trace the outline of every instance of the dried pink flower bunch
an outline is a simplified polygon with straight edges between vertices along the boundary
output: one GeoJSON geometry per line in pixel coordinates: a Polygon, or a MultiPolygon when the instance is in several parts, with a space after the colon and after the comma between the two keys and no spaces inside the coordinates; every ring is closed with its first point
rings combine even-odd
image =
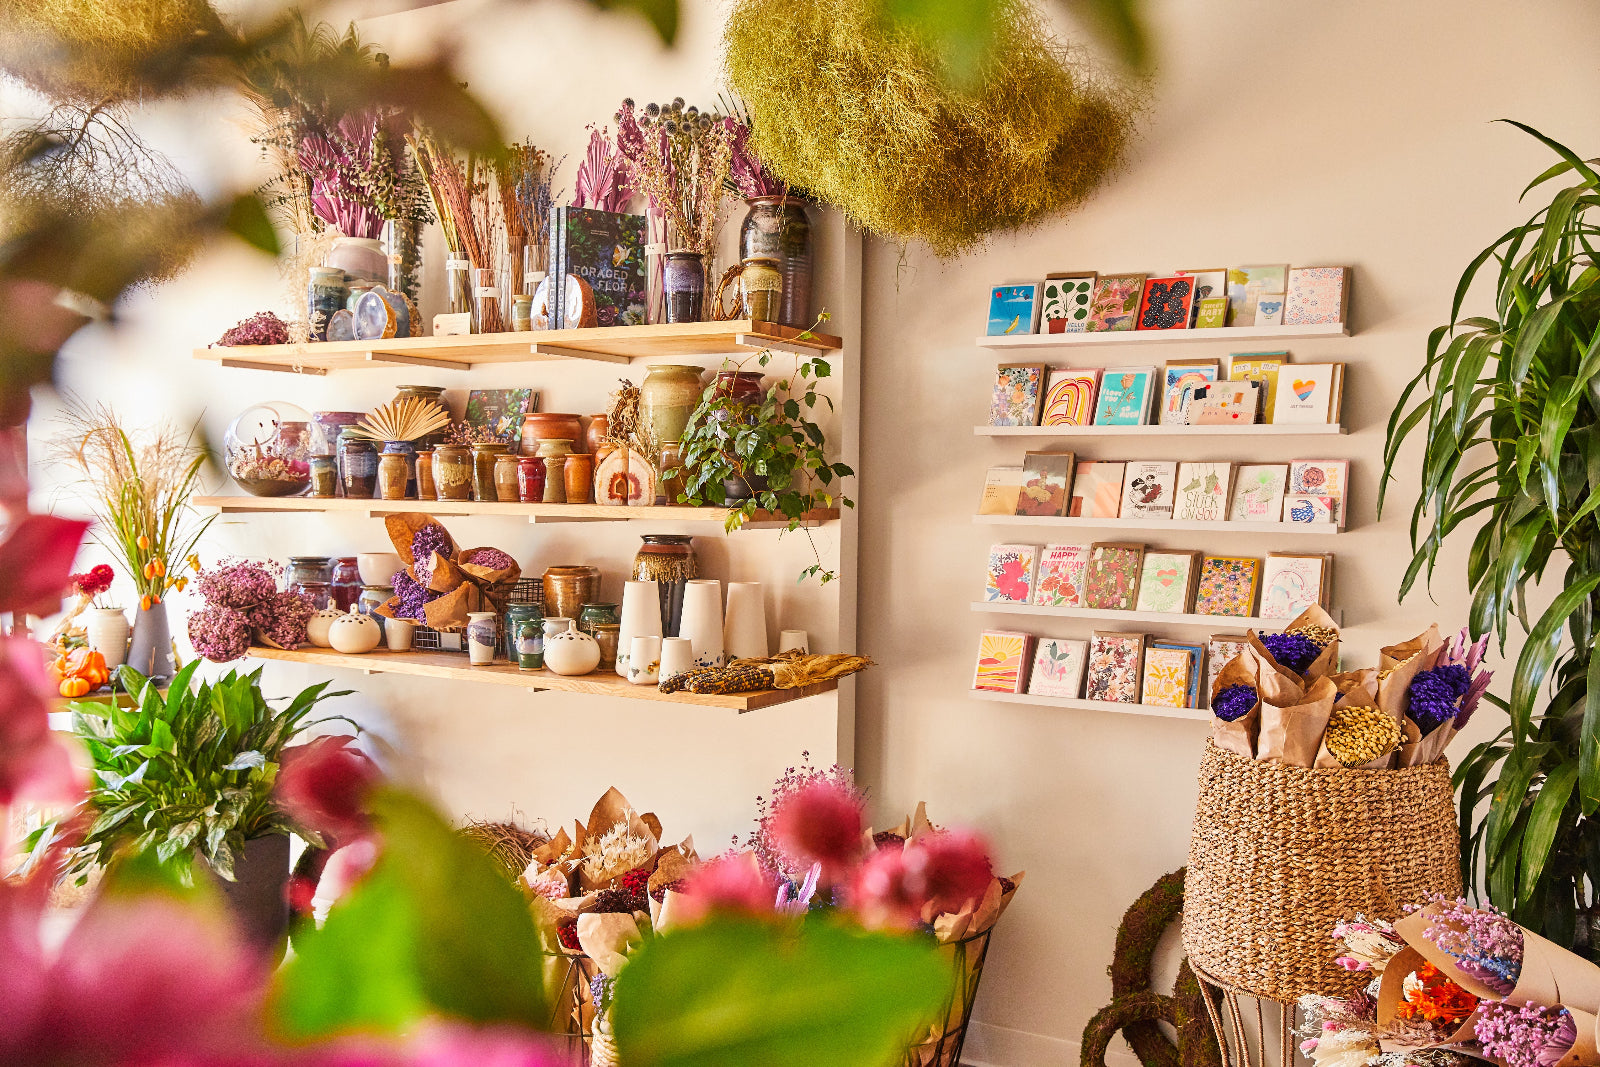
{"type": "Polygon", "coordinates": [[[197,653],[214,662],[226,662],[242,657],[248,650],[252,633],[260,632],[264,638],[284,648],[293,648],[305,641],[306,625],[314,609],[310,601],[298,593],[280,591],[277,587],[279,568],[274,564],[231,559],[212,569],[196,569],[196,587],[207,606],[189,617],[187,633],[197,653]]]}
{"type": "Polygon", "coordinates": [[[216,344],[224,347],[287,344],[290,340],[288,325],[270,310],[247,317],[225,332],[216,344]]]}
{"type": "Polygon", "coordinates": [[[1453,900],[1437,894],[1429,901],[1439,908],[1425,932],[1426,937],[1455,960],[1461,971],[1502,996],[1512,993],[1521,971],[1524,946],[1522,928],[1491,906],[1475,909],[1462,898],[1453,900]]]}
{"type": "Polygon", "coordinates": [[[1571,1049],[1578,1037],[1573,1015],[1561,1007],[1551,1008],[1533,1004],[1519,1006],[1501,1002],[1484,1002],[1479,1005],[1474,1031],[1484,1053],[1498,1059],[1508,1067],[1554,1067],[1571,1049]]]}

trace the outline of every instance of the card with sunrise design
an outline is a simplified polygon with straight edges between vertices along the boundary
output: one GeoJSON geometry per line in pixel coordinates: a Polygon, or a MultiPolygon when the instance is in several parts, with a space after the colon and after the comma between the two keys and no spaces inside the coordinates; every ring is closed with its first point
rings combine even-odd
{"type": "Polygon", "coordinates": [[[1026,633],[1002,631],[985,631],[980,636],[980,645],[973,686],[974,690],[1016,694],[1023,692],[1027,676],[1028,654],[1032,636],[1026,633]]]}
{"type": "Polygon", "coordinates": [[[1140,611],[1174,614],[1186,613],[1190,608],[1194,583],[1197,577],[1199,552],[1147,552],[1143,560],[1136,607],[1140,611]]]}

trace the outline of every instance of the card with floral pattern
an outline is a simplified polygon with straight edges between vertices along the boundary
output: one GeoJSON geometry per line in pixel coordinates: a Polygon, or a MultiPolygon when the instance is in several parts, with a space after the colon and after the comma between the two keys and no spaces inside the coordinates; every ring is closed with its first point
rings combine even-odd
{"type": "Polygon", "coordinates": [[[1040,556],[1032,603],[1038,606],[1083,607],[1084,584],[1090,551],[1088,545],[1072,545],[1053,544],[1045,546],[1040,556]]]}
{"type": "Polygon", "coordinates": [[[1145,635],[1095,631],[1090,641],[1085,693],[1085,699],[1123,703],[1138,703],[1145,641],[1145,635]]]}
{"type": "Polygon", "coordinates": [[[1045,363],[1030,364],[1008,364],[998,367],[989,416],[989,426],[1037,426],[1046,370],[1045,363]]]}
{"type": "Polygon", "coordinates": [[[1026,604],[1030,599],[1038,550],[1034,545],[1000,544],[992,546],[988,565],[985,596],[986,602],[1010,602],[1026,604]]]}
{"type": "Polygon", "coordinates": [[[1141,702],[1148,705],[1177,708],[1187,707],[1192,657],[1188,651],[1168,648],[1148,648],[1144,658],[1141,702]]]}
{"type": "Polygon", "coordinates": [[[1087,642],[1082,640],[1051,638],[1040,638],[1037,643],[1027,691],[1031,695],[1077,698],[1082,690],[1087,658],[1087,642]]]}
{"type": "Polygon", "coordinates": [[[1257,558],[1209,556],[1202,562],[1196,594],[1195,613],[1205,615],[1249,617],[1253,614],[1262,561],[1257,558]]]}
{"type": "Polygon", "coordinates": [[[1132,611],[1136,603],[1144,546],[1140,544],[1118,543],[1096,543],[1092,545],[1085,580],[1085,606],[1092,609],[1132,611]]]}

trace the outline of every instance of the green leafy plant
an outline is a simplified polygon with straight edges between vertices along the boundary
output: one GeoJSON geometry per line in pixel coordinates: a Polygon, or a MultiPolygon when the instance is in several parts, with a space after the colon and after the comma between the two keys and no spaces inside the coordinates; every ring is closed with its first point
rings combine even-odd
{"type": "Polygon", "coordinates": [[[231,671],[215,682],[191,685],[198,660],[178,672],[166,694],[136,671],[123,667],[120,680],[135,701],[129,709],[112,703],[76,702],[70,705],[75,733],[83,740],[92,759],[95,781],[86,797],[86,812],[92,819],[78,847],[76,867],[108,863],[119,851],[153,852],[159,860],[187,868],[196,856],[223,878],[231,880],[234,863],[246,840],[292,832],[320,846],[320,834],[293,821],[271,797],[284,748],[307,726],[340,718],[309,719],[318,702],[350,692],[328,693],[329,681],[307,688],[280,709],[273,708],[259,689],[260,670],[244,675],[231,671]]]}
{"type": "MultiPolygon", "coordinates": [[[[833,410],[832,398],[818,391],[818,383],[831,375],[831,366],[821,356],[800,356],[791,374],[775,379],[758,401],[739,398],[713,381],[692,414],[680,443],[680,467],[666,470],[665,476],[685,479],[681,500],[696,506],[707,504],[733,507],[725,525],[730,532],[764,512],[783,517],[787,531],[804,530],[809,513],[838,505],[854,507],[852,499],[834,492],[835,481],[855,475],[851,467],[828,459],[825,434],[811,416],[820,403],[833,410]],[[748,487],[748,496],[729,492],[730,486],[748,487]]],[[[802,572],[801,579],[817,576],[824,585],[837,575],[823,566],[812,542],[817,561],[802,572]]],[[[765,350],[739,363],[727,362],[724,370],[744,370],[752,359],[762,370],[769,366],[773,353],[765,350]]]]}
{"type": "Polygon", "coordinates": [[[1470,520],[1480,520],[1467,562],[1472,635],[1497,634],[1502,652],[1514,618],[1527,635],[1515,666],[1509,703],[1491,698],[1509,713],[1509,723],[1496,738],[1474,747],[1457,769],[1464,883],[1473,884],[1482,859],[1483,889],[1494,904],[1551,940],[1598,955],[1592,932],[1600,881],[1600,661],[1596,623],[1600,594],[1600,276],[1593,239],[1600,233],[1600,174],[1568,148],[1524,125],[1512,122],[1561,157],[1529,184],[1522,195],[1563,174],[1578,178],[1523,224],[1512,228],[1474,258],[1457,284],[1449,324],[1431,332],[1425,366],[1404,391],[1389,424],[1385,455],[1385,490],[1407,439],[1422,431],[1421,491],[1410,518],[1413,557],[1401,583],[1402,599],[1425,570],[1430,580],[1441,543],[1470,520]],[[1475,282],[1493,283],[1494,315],[1460,318],[1462,306],[1475,282]],[[1529,611],[1529,587],[1549,578],[1559,582],[1560,589],[1542,613],[1529,611]]]}

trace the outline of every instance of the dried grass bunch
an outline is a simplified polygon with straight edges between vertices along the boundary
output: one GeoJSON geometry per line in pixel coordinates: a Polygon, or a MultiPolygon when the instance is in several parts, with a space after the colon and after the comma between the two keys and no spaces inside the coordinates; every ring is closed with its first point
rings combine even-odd
{"type": "Polygon", "coordinates": [[[0,67],[52,99],[94,106],[149,98],[175,87],[165,75],[166,60],[195,38],[205,34],[228,35],[215,10],[202,0],[39,0],[0,0],[0,67]]]}
{"type": "MultiPolygon", "coordinates": [[[[488,179],[491,168],[473,155],[459,157],[439,139],[428,133],[420,131],[407,138],[430,192],[434,208],[450,249],[464,255],[474,268],[489,269],[496,265],[498,221],[488,179]]],[[[488,301],[483,306],[484,322],[480,323],[478,333],[499,333],[502,327],[498,302],[488,301]]]]}
{"type": "Polygon", "coordinates": [[[412,441],[445,427],[450,423],[450,414],[434,401],[416,397],[405,397],[373,409],[357,426],[357,432],[375,441],[392,442],[405,442],[412,441]]]}
{"type": "Polygon", "coordinates": [[[734,134],[723,117],[687,104],[680,96],[667,105],[650,103],[639,109],[631,99],[624,100],[615,117],[618,123],[617,148],[627,163],[629,187],[649,198],[651,208],[664,214],[671,249],[701,253],[709,266],[715,254],[725,185],[729,180],[734,134]]]}
{"type": "Polygon", "coordinates": [[[548,834],[537,830],[527,829],[515,823],[473,820],[464,824],[459,831],[462,836],[479,847],[504,868],[512,878],[522,874],[532,860],[534,852],[550,839],[548,834]]]}
{"type": "Polygon", "coordinates": [[[509,146],[504,154],[493,163],[507,247],[512,257],[513,293],[520,295],[528,292],[520,252],[525,247],[533,250],[528,270],[545,270],[553,194],[554,174],[561,162],[550,163],[550,154],[529,142],[509,146]]]}
{"type": "Polygon", "coordinates": [[[1104,80],[1080,52],[1059,42],[1027,0],[1000,0],[994,6],[995,42],[971,89],[953,87],[934,49],[908,26],[885,19],[880,5],[869,0],[823,0],[799,5],[782,0],[736,0],[724,30],[727,79],[748,108],[755,150],[766,169],[842,209],[854,222],[886,238],[923,240],[942,257],[974,247],[991,232],[1030,224],[1082,203],[1120,160],[1145,101],[1138,89],[1104,80]]]}

